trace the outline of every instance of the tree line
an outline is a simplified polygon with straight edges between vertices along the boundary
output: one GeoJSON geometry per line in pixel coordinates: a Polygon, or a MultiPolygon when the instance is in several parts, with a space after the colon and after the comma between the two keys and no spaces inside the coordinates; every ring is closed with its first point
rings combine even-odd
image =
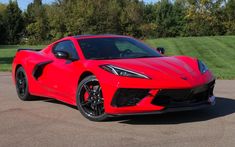
{"type": "Polygon", "coordinates": [[[153,3],[145,3],[139,0],[56,0],[50,4],[43,4],[41,0],[35,0],[27,6],[27,10],[21,11],[16,0],[9,0],[8,4],[0,4],[0,44],[17,44],[21,43],[34,44],[38,44],[56,40],[66,36],[82,34],[117,34],[130,35],[139,38],[171,37],[182,36],[200,36],[223,35],[235,35],[235,0],[163,0],[153,3]]]}

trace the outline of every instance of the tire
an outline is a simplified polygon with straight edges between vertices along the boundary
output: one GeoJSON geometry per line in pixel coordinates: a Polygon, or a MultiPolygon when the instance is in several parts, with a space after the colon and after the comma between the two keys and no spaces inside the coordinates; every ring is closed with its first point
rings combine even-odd
{"type": "Polygon", "coordinates": [[[92,75],[85,78],[79,83],[77,93],[77,106],[81,114],[88,119],[92,121],[103,121],[108,119],[108,115],[105,113],[104,106],[104,100],[102,95],[102,91],[98,81],[96,77],[92,75]]]}
{"type": "Polygon", "coordinates": [[[32,100],[32,97],[29,92],[28,85],[28,80],[27,76],[23,67],[19,67],[16,71],[15,77],[16,83],[16,88],[17,94],[20,99],[24,101],[27,101],[32,100]]]}

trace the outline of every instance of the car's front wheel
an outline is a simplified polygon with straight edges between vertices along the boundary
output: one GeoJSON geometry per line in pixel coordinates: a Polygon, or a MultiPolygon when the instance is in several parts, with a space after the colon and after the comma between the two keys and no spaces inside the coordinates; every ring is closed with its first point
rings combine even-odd
{"type": "Polygon", "coordinates": [[[95,76],[91,75],[83,79],[80,83],[78,87],[77,94],[77,106],[83,116],[84,116],[90,120],[95,121],[102,121],[107,119],[108,117],[109,116],[105,113],[104,104],[104,100],[101,87],[99,83],[99,82],[95,76]]]}

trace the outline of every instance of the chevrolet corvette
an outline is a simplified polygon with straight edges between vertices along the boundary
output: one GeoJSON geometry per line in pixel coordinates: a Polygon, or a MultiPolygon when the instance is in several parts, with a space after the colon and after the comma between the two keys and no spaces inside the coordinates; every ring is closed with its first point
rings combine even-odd
{"type": "Polygon", "coordinates": [[[76,106],[83,116],[93,121],[101,121],[105,120],[111,116],[144,114],[154,114],[178,111],[183,111],[197,109],[215,105],[215,98],[213,94],[213,90],[215,85],[215,78],[212,73],[202,61],[196,58],[184,56],[164,56],[165,48],[160,48],[154,49],[138,40],[128,36],[114,35],[81,35],[74,36],[66,37],[55,42],[40,50],[28,49],[18,49],[13,61],[12,68],[12,76],[16,89],[19,98],[24,101],[31,100],[36,96],[51,98],[76,106]]]}

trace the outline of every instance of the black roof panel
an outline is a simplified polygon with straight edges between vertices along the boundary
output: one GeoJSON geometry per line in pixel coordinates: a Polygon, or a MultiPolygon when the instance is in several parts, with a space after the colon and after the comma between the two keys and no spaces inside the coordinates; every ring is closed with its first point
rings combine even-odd
{"type": "Polygon", "coordinates": [[[86,34],[82,35],[77,35],[72,37],[79,38],[86,37],[90,37],[95,36],[93,37],[98,36],[115,36],[113,37],[117,36],[115,37],[119,36],[123,36],[121,35],[107,34],[101,34],[97,35],[89,34],[86,34]]]}

